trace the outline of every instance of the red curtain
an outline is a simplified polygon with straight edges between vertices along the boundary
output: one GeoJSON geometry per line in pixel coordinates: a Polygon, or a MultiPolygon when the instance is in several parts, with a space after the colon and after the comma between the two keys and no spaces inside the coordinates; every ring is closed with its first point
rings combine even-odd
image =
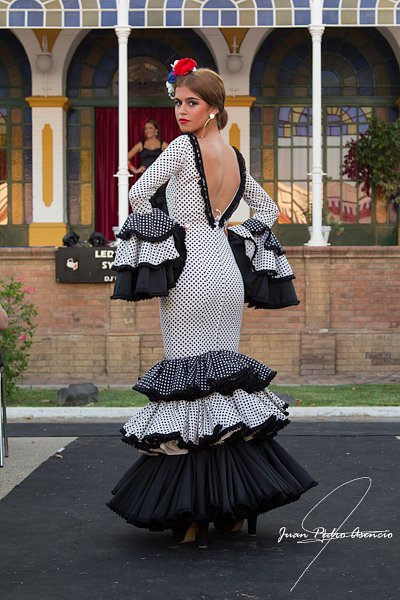
{"type": "MultiPolygon", "coordinates": [[[[114,175],[118,169],[118,109],[112,108],[97,108],[96,113],[96,141],[95,150],[96,176],[95,187],[96,191],[95,208],[95,230],[103,233],[108,240],[114,240],[112,227],[118,224],[118,181],[114,175]]],[[[163,141],[170,142],[179,135],[180,131],[175,119],[173,108],[131,108],[128,113],[128,141],[129,149],[136,143],[141,140],[143,125],[147,119],[152,118],[160,124],[161,137],[163,141]]],[[[134,182],[136,178],[130,178],[130,185],[134,182]]],[[[131,161],[139,163],[139,157],[135,157],[137,161],[131,161]]]]}

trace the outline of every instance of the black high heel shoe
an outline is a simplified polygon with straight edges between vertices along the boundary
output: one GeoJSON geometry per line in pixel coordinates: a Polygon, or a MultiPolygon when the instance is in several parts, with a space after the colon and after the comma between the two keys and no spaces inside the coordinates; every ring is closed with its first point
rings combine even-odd
{"type": "Polygon", "coordinates": [[[185,543],[189,543],[197,541],[198,548],[208,548],[208,523],[203,523],[197,524],[193,523],[188,527],[185,525],[173,529],[173,538],[176,543],[181,544],[185,543]]]}
{"type": "Polygon", "coordinates": [[[257,516],[252,516],[247,518],[247,523],[248,535],[251,536],[256,536],[257,522],[257,516]]]}
{"type": "MultiPolygon", "coordinates": [[[[244,522],[243,520],[239,521],[227,520],[214,521],[214,527],[219,531],[223,533],[234,533],[239,531],[242,529],[244,522]]],[[[247,532],[249,536],[256,536],[257,520],[257,516],[252,516],[247,518],[247,532]]]]}
{"type": "Polygon", "coordinates": [[[193,523],[189,526],[186,525],[178,526],[172,530],[174,542],[180,544],[194,542],[196,538],[197,527],[195,523],[193,523]]]}
{"type": "Polygon", "coordinates": [[[206,549],[208,546],[208,522],[202,522],[197,525],[197,542],[198,548],[201,548],[206,549]]]}
{"type": "Polygon", "coordinates": [[[216,530],[222,533],[234,533],[241,530],[244,522],[243,520],[239,521],[235,521],[231,519],[222,519],[213,522],[214,526],[216,530]]]}

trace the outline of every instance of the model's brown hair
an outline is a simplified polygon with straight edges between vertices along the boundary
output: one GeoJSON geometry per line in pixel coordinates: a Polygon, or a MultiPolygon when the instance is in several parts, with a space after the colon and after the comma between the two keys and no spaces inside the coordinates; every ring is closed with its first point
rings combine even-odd
{"type": "Polygon", "coordinates": [[[216,118],[218,129],[222,129],[226,126],[228,119],[228,115],[225,107],[225,100],[226,96],[225,87],[222,78],[213,70],[206,68],[200,68],[195,71],[193,71],[187,75],[177,78],[176,87],[180,87],[185,86],[189,88],[210,105],[218,109],[216,118]]]}

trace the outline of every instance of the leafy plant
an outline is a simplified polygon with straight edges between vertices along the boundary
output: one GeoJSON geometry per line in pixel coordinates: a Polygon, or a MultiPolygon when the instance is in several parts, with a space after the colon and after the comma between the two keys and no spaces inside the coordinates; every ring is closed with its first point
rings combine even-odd
{"type": "MultiPolygon", "coordinates": [[[[334,232],[336,236],[340,236],[344,230],[344,226],[343,222],[340,218],[335,218],[328,210],[325,197],[323,198],[322,213],[322,224],[326,225],[331,227],[332,232],[334,232]]],[[[307,223],[312,223],[312,208],[309,204],[302,214],[305,216],[307,223]]]]}
{"type": "Polygon", "coordinates": [[[371,190],[375,190],[380,187],[387,198],[393,202],[400,203],[400,118],[393,122],[385,122],[373,116],[369,122],[369,126],[366,132],[361,134],[357,140],[351,139],[346,145],[348,150],[343,162],[343,174],[352,180],[356,181],[366,195],[371,196],[371,190]]]}
{"type": "Polygon", "coordinates": [[[4,360],[4,364],[6,391],[7,396],[11,396],[16,387],[17,381],[21,375],[28,367],[29,351],[32,344],[32,339],[36,326],[34,322],[34,318],[37,314],[37,309],[35,305],[27,299],[28,295],[34,293],[35,290],[24,285],[22,281],[10,275],[8,278],[0,281],[0,302],[7,314],[9,319],[8,327],[4,331],[0,332],[0,353],[4,360]]]}

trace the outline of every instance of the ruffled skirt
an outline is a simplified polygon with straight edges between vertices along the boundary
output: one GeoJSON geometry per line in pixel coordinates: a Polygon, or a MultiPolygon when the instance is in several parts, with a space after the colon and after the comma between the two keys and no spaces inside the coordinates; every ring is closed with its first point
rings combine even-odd
{"type": "Polygon", "coordinates": [[[135,526],[158,531],[194,522],[227,520],[234,521],[262,513],[297,500],[306,491],[317,484],[314,480],[275,440],[251,443],[242,440],[233,444],[210,446],[199,451],[176,456],[161,455],[157,456],[141,456],[125,474],[113,490],[114,497],[107,503],[108,507],[135,526]]]}
{"type": "Polygon", "coordinates": [[[123,441],[140,450],[142,454],[116,485],[108,507],[134,525],[158,531],[194,522],[209,521],[236,521],[265,512],[296,500],[306,491],[317,484],[311,475],[272,438],[289,423],[287,405],[277,396],[266,388],[275,373],[257,361],[238,353],[226,351],[210,351],[200,356],[171,360],[165,359],[150,369],[139,381],[135,387],[153,399],[122,427],[123,441]]]}

